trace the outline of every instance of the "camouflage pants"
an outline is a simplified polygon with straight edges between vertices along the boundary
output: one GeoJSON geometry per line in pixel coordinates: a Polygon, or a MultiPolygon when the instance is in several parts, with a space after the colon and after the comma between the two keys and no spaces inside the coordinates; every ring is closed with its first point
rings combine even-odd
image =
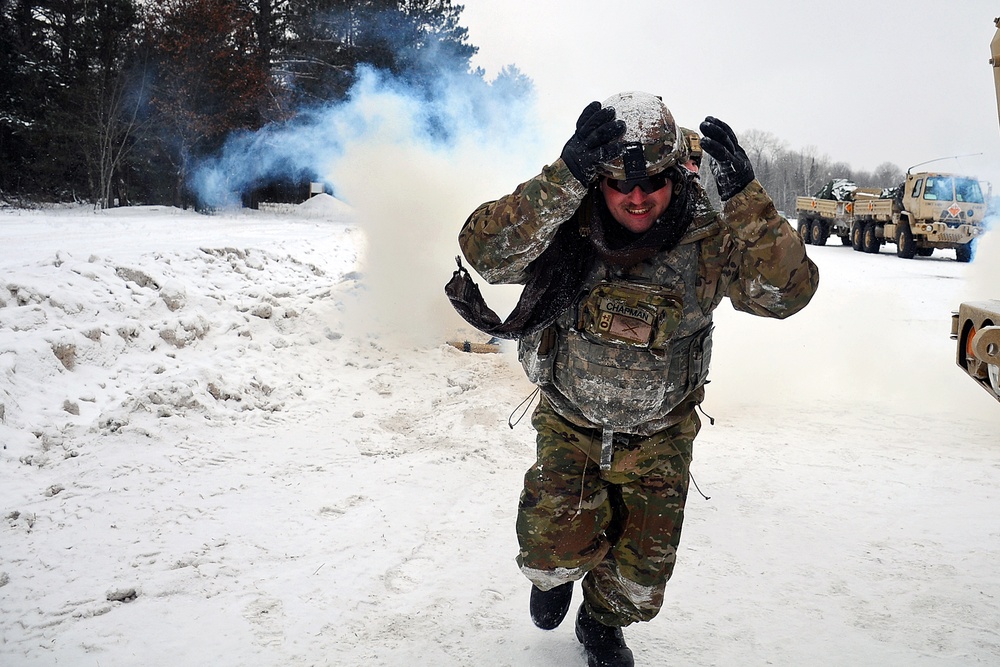
{"type": "Polygon", "coordinates": [[[673,571],[680,537],[694,439],[701,425],[692,404],[681,423],[648,437],[617,435],[611,471],[600,470],[601,432],[579,427],[564,421],[543,398],[531,418],[537,433],[537,460],[525,475],[516,524],[520,550],[517,560],[524,575],[543,591],[582,578],[584,597],[594,616],[604,624],[619,626],[652,619],[662,606],[665,586],[673,571]]]}

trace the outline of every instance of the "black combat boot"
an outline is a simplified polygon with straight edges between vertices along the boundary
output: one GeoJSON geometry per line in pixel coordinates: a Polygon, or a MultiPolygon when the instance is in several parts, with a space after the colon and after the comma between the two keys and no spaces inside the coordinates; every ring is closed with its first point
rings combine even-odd
{"type": "Polygon", "coordinates": [[[589,667],[634,667],[634,662],[631,650],[626,646],[621,628],[604,625],[590,615],[584,603],[580,608],[576,622],[576,636],[583,645],[587,655],[589,667]]]}
{"type": "Polygon", "coordinates": [[[530,613],[533,623],[538,627],[545,630],[551,630],[557,627],[565,617],[571,602],[573,587],[573,582],[568,582],[544,592],[532,584],[530,600],[530,613]]]}

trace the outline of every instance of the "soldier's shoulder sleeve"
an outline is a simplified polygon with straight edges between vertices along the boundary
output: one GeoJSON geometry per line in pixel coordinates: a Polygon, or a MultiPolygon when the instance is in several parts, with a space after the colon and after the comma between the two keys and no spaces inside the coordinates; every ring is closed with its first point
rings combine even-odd
{"type": "Polygon", "coordinates": [[[786,219],[777,212],[772,201],[756,179],[740,193],[725,203],[722,218],[723,223],[731,238],[730,257],[726,264],[734,274],[726,292],[732,303],[739,310],[766,317],[785,318],[807,306],[818,286],[819,276],[818,267],[807,257],[805,244],[786,219]]]}
{"type": "Polygon", "coordinates": [[[694,199],[692,222],[680,243],[697,242],[699,249],[699,270],[696,285],[697,298],[704,313],[708,314],[718,306],[724,296],[735,272],[735,266],[730,264],[734,245],[730,234],[721,222],[721,215],[714,207],[701,185],[695,182],[692,192],[694,199]]]}
{"type": "Polygon", "coordinates": [[[476,271],[489,283],[524,283],[527,266],[546,249],[552,241],[560,225],[574,215],[587,193],[587,188],[574,177],[561,158],[551,165],[546,166],[539,175],[519,185],[513,193],[481,205],[467,219],[459,235],[459,243],[463,254],[476,271]]]}

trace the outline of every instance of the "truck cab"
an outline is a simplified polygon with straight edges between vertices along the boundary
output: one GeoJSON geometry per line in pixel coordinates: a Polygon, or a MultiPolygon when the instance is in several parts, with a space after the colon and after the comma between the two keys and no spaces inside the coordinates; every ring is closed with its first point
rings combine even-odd
{"type": "Polygon", "coordinates": [[[885,237],[899,241],[900,231],[896,225],[907,226],[917,249],[954,248],[959,261],[969,262],[972,257],[972,244],[985,230],[983,223],[987,209],[986,198],[977,179],[956,174],[935,172],[917,172],[907,174],[900,197],[901,210],[898,219],[893,220],[894,224],[886,225],[885,237]]]}
{"type": "Polygon", "coordinates": [[[903,195],[903,207],[919,221],[939,221],[949,228],[956,228],[963,224],[980,225],[985,216],[987,204],[978,180],[958,175],[928,172],[907,174],[903,195]]]}

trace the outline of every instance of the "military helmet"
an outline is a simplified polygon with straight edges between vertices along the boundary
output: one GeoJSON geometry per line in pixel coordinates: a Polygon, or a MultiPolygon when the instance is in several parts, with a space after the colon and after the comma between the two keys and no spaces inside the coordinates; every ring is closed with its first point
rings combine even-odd
{"type": "Polygon", "coordinates": [[[689,153],[687,144],[671,113],[659,97],[644,92],[624,92],[610,97],[602,103],[602,107],[615,109],[615,118],[624,122],[627,127],[620,141],[626,145],[623,154],[610,161],[598,163],[597,170],[601,175],[620,180],[633,180],[656,174],[676,165],[687,162],[689,153]]]}
{"type": "Polygon", "coordinates": [[[696,166],[701,167],[703,152],[701,148],[701,138],[698,132],[694,130],[681,127],[681,131],[687,140],[690,158],[696,166]]]}

